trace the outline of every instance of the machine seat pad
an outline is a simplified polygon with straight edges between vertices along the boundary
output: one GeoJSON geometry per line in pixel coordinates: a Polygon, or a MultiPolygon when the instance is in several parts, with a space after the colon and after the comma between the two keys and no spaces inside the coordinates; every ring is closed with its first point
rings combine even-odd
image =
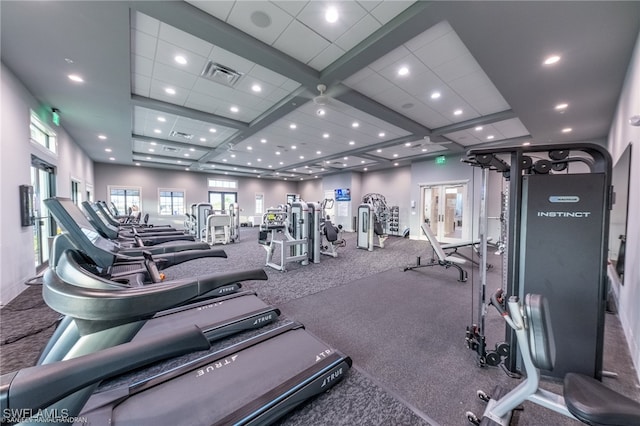
{"type": "Polygon", "coordinates": [[[548,303],[546,298],[538,294],[527,294],[525,297],[525,310],[528,321],[528,333],[531,358],[535,366],[540,369],[549,370],[553,370],[555,361],[556,351],[554,336],[549,313],[548,303]]]}
{"type": "Polygon", "coordinates": [[[567,407],[572,414],[580,420],[588,424],[599,425],[634,426],[640,425],[640,402],[628,398],[608,388],[601,382],[591,377],[575,373],[568,373],[564,380],[564,396],[567,407]]]}
{"type": "Polygon", "coordinates": [[[333,225],[331,221],[327,220],[326,219],[324,229],[324,233],[326,237],[329,242],[334,242],[336,241],[338,237],[337,228],[333,225]]]}

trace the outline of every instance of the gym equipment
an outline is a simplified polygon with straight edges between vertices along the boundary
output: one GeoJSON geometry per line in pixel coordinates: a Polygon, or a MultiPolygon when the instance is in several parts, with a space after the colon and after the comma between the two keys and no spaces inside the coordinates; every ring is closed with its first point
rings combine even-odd
{"type": "MultiPolygon", "coordinates": [[[[185,364],[163,373],[125,387],[91,395],[97,385],[90,385],[45,407],[48,412],[58,412],[64,409],[68,417],[85,416],[91,424],[117,423],[156,424],[162,423],[189,424],[263,424],[271,422],[312,396],[327,390],[339,381],[351,366],[351,360],[319,340],[297,324],[290,323],[273,330],[185,364]]],[[[86,339],[68,354],[67,358],[76,357],[131,340],[148,316],[159,309],[165,309],[168,303],[183,301],[207,291],[211,284],[207,281],[150,286],[140,289],[124,289],[109,287],[102,281],[102,287],[88,289],[83,286],[84,279],[79,279],[76,259],[78,252],[68,251],[61,258],[62,262],[56,269],[47,271],[43,293],[48,304],[80,320],[78,330],[90,332],[82,337],[86,339]],[[67,282],[68,278],[75,279],[75,283],[67,282]],[[61,279],[63,273],[67,278],[61,279]]]]}
{"type": "Polygon", "coordinates": [[[296,201],[291,207],[291,212],[286,212],[283,208],[273,209],[267,209],[260,226],[259,242],[267,252],[265,265],[285,273],[287,263],[294,262],[299,262],[303,265],[309,264],[309,254],[306,222],[308,214],[306,203],[296,201]],[[285,239],[278,239],[279,234],[285,239]]]}
{"type": "MultiPolygon", "coordinates": [[[[115,277],[119,274],[129,274],[142,268],[144,252],[148,252],[152,255],[161,255],[161,258],[155,259],[158,265],[163,268],[190,260],[206,257],[226,257],[226,253],[221,250],[213,250],[206,245],[207,249],[188,249],[193,246],[187,243],[164,246],[155,246],[146,248],[120,248],[119,244],[102,237],[97,233],[79,209],[70,199],[58,198],[49,198],[43,201],[64,232],[65,238],[59,241],[60,248],[54,251],[50,260],[52,264],[56,263],[55,253],[63,253],[63,243],[68,248],[78,248],[94,261],[103,274],[115,277]]],[[[201,247],[203,243],[197,243],[196,247],[201,247]]]]}
{"type": "Polygon", "coordinates": [[[81,204],[89,221],[99,234],[104,237],[113,240],[117,240],[123,245],[137,246],[141,240],[143,245],[149,246],[171,241],[188,241],[193,242],[194,240],[193,236],[186,235],[181,231],[172,230],[167,228],[162,232],[160,227],[156,230],[151,230],[154,228],[140,229],[133,227],[124,231],[107,223],[99,207],[95,204],[85,201],[81,204]]]}
{"type": "Polygon", "coordinates": [[[357,226],[357,248],[365,249],[372,252],[374,248],[374,236],[378,236],[378,243],[377,247],[384,248],[384,243],[388,237],[385,231],[389,212],[384,195],[373,193],[363,195],[362,204],[358,207],[357,226]]]}
{"type": "Polygon", "coordinates": [[[515,331],[527,378],[515,388],[507,393],[498,385],[491,396],[482,391],[478,391],[479,398],[488,403],[482,418],[478,419],[473,413],[467,412],[467,419],[474,424],[488,426],[493,425],[508,426],[511,420],[513,410],[527,400],[571,418],[588,424],[599,425],[631,426],[640,424],[640,403],[615,392],[591,376],[570,372],[564,376],[563,396],[539,388],[540,370],[553,370],[556,354],[551,313],[546,298],[538,294],[527,294],[522,305],[518,296],[511,296],[508,301],[508,312],[502,307],[503,293],[501,289],[491,297],[492,304],[500,313],[509,327],[515,331]]]}
{"type": "MultiPolygon", "coordinates": [[[[240,281],[251,280],[266,280],[267,276],[262,269],[257,269],[167,281],[149,286],[141,286],[134,283],[105,279],[98,274],[93,263],[76,250],[66,250],[60,257],[60,263],[54,266],[55,277],[48,277],[50,287],[44,292],[45,300],[54,310],[67,314],[58,327],[42,352],[39,363],[48,363],[61,360],[78,351],[86,352],[86,345],[94,339],[90,334],[119,324],[141,321],[135,338],[144,338],[175,328],[194,324],[200,327],[211,341],[221,338],[234,333],[264,325],[276,319],[279,314],[278,310],[267,305],[250,292],[237,293],[224,296],[241,288],[240,281]],[[83,293],[94,289],[107,289],[111,299],[120,297],[139,298],[138,303],[151,304],[147,298],[164,289],[179,287],[187,288],[197,285],[196,294],[180,293],[157,303],[165,303],[165,311],[148,311],[145,305],[132,310],[103,314],[96,310],[86,313],[83,309],[96,309],[91,298],[83,293]],[[145,290],[160,286],[149,296],[145,290]],[[137,288],[139,294],[132,295],[137,288]]],[[[146,264],[152,275],[158,273],[154,263],[146,264]]],[[[119,306],[120,301],[112,302],[112,306],[119,306]]]]}
{"type": "MultiPolygon", "coordinates": [[[[609,213],[612,201],[611,172],[611,159],[606,149],[596,144],[576,143],[567,144],[507,147],[469,150],[468,160],[472,165],[497,171],[509,180],[509,230],[506,291],[508,295],[523,295],[529,292],[547,296],[556,315],[553,326],[558,334],[559,356],[553,372],[542,373],[562,376],[572,370],[597,378],[601,377],[607,275],[607,253],[609,213]]],[[[513,351],[517,343],[514,332],[508,329],[506,339],[513,351]]],[[[517,372],[517,358],[509,357],[507,367],[510,372],[517,372]]]]}
{"type": "Polygon", "coordinates": [[[63,410],[59,413],[44,411],[38,418],[37,413],[58,400],[83,388],[113,376],[162,360],[196,351],[210,349],[210,343],[196,326],[165,333],[161,336],[134,343],[129,343],[91,354],[45,366],[41,365],[27,368],[0,376],[0,396],[1,420],[3,424],[14,424],[29,420],[32,414],[36,414],[35,420],[43,423],[54,421],[67,424],[70,419],[63,410]]]}
{"type": "Polygon", "coordinates": [[[141,232],[159,232],[171,231],[175,232],[176,230],[169,225],[163,225],[159,226],[149,225],[148,223],[149,213],[145,214],[144,223],[131,223],[131,221],[127,221],[123,222],[114,217],[106,203],[103,201],[99,201],[94,204],[95,209],[102,214],[102,218],[110,225],[122,229],[130,229],[135,228],[141,232]]]}
{"type": "Polygon", "coordinates": [[[338,256],[337,248],[345,247],[346,243],[342,236],[343,229],[342,225],[334,226],[328,215],[325,215],[325,209],[333,207],[334,199],[326,199],[321,203],[322,217],[319,223],[319,230],[320,238],[326,239],[326,244],[321,241],[319,249],[320,254],[336,257],[338,256]]]}
{"type": "MultiPolygon", "coordinates": [[[[427,238],[432,248],[432,255],[429,263],[423,264],[421,262],[421,258],[417,257],[416,265],[404,267],[404,271],[412,270],[423,267],[437,266],[441,266],[446,269],[453,267],[459,271],[458,282],[466,282],[467,278],[467,272],[459,265],[463,265],[467,263],[466,259],[456,256],[457,253],[445,253],[445,246],[440,244],[430,228],[425,222],[420,227],[427,238]]],[[[475,243],[466,243],[462,245],[456,244],[446,245],[446,247],[455,250],[460,247],[472,245],[475,243]]]]}
{"type": "Polygon", "coordinates": [[[240,225],[239,220],[239,209],[238,205],[234,203],[229,205],[227,213],[220,211],[211,211],[212,213],[207,216],[206,221],[205,233],[202,240],[207,243],[213,245],[220,243],[225,244],[239,240],[239,229],[240,225]]]}

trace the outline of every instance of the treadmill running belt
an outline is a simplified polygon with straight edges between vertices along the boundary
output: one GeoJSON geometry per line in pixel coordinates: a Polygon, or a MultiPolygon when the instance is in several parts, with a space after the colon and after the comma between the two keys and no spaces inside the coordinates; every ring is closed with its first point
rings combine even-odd
{"type": "Polygon", "coordinates": [[[88,401],[86,411],[79,414],[93,425],[133,425],[137,426],[167,424],[209,425],[216,424],[245,424],[255,422],[273,421],[313,395],[323,392],[339,381],[351,366],[351,360],[328,346],[313,335],[297,325],[287,325],[248,340],[230,348],[206,356],[186,365],[133,385],[128,388],[128,398],[122,400],[123,388],[105,392],[115,395],[113,399],[105,405],[97,402],[105,399],[106,395],[96,394],[88,401]],[[254,340],[258,342],[247,347],[247,343],[254,340]]]}

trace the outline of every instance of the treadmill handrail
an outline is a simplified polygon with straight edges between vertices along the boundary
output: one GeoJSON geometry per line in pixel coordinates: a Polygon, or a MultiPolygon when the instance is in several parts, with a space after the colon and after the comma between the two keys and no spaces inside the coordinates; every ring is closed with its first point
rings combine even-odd
{"type": "Polygon", "coordinates": [[[210,342],[196,325],[169,332],[163,335],[117,346],[84,356],[51,364],[30,367],[0,376],[0,404],[4,415],[5,409],[14,410],[26,409],[35,412],[81,389],[110,377],[162,360],[192,352],[210,349],[210,342]]]}
{"type": "Polygon", "coordinates": [[[103,321],[137,320],[175,306],[185,303],[194,298],[226,285],[245,280],[268,280],[264,269],[254,269],[243,271],[220,273],[159,283],[142,287],[131,288],[124,284],[99,277],[84,269],[77,260],[83,257],[75,250],[66,250],[61,256],[56,270],[48,270],[44,277],[43,298],[51,308],[65,315],[80,319],[103,321]]]}

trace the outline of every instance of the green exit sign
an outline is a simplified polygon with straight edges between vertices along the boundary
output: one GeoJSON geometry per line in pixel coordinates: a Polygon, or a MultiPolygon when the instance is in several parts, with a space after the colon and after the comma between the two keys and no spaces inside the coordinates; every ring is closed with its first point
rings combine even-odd
{"type": "Polygon", "coordinates": [[[55,109],[53,109],[52,112],[52,122],[57,126],[61,125],[60,124],[60,117],[58,111],[55,109]]]}
{"type": "Polygon", "coordinates": [[[446,157],[443,155],[439,156],[438,155],[435,159],[435,163],[439,165],[442,165],[446,163],[446,157]]]}

